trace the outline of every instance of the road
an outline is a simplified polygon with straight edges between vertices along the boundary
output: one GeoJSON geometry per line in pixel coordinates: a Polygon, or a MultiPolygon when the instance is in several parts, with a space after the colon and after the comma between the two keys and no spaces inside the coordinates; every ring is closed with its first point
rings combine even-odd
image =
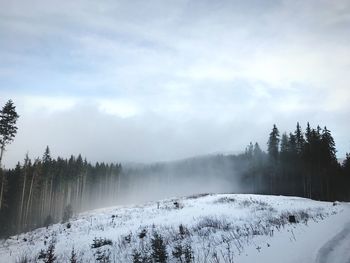
{"type": "Polygon", "coordinates": [[[324,245],[319,251],[316,259],[316,263],[350,263],[350,221],[344,225],[344,228],[324,245]]]}

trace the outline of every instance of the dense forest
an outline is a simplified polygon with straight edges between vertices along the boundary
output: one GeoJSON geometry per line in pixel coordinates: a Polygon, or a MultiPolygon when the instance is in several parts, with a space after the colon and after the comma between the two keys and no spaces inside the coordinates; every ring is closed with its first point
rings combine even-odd
{"type": "MultiPolygon", "coordinates": [[[[179,161],[146,165],[128,165],[97,163],[92,165],[80,156],[65,159],[60,157],[53,159],[48,146],[41,157],[32,160],[26,155],[23,162],[18,164],[12,169],[0,169],[0,236],[9,235],[48,225],[55,222],[66,221],[75,213],[112,205],[144,201],[160,198],[205,192],[220,192],[276,194],[299,196],[320,200],[350,200],[350,155],[340,164],[337,159],[335,143],[330,131],[325,126],[322,130],[319,126],[312,128],[308,123],[304,132],[298,123],[294,132],[280,134],[275,124],[267,141],[267,153],[257,143],[248,145],[244,153],[236,155],[219,155],[194,158],[179,161]]],[[[0,112],[0,143],[1,151],[0,166],[4,149],[14,138],[17,130],[16,121],[18,117],[13,104],[10,100],[0,112]]]]}

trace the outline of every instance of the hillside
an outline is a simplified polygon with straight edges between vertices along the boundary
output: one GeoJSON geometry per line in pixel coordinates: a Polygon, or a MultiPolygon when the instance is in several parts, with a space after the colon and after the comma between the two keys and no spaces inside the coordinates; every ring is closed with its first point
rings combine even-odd
{"type": "Polygon", "coordinates": [[[328,254],[320,249],[341,230],[350,217],[350,206],[345,203],[320,202],[296,197],[223,194],[207,194],[152,202],[140,205],[117,207],[96,210],[74,216],[69,223],[57,224],[18,235],[1,241],[0,248],[0,263],[25,262],[43,262],[38,259],[41,249],[43,258],[50,244],[54,244],[54,252],[57,262],[69,262],[73,248],[79,262],[138,262],[155,257],[155,250],[161,253],[163,247],[168,262],[216,262],[256,262],[258,257],[260,262],[314,262],[323,253],[328,254]],[[296,223],[289,223],[291,214],[295,216],[296,223]]]}

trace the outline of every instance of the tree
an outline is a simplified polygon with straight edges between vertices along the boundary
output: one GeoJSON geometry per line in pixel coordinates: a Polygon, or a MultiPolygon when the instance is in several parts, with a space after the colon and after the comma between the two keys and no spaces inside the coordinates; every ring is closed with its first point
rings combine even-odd
{"type": "Polygon", "coordinates": [[[346,175],[349,176],[350,176],[350,153],[346,153],[346,157],[342,164],[342,166],[344,170],[346,175]]]}
{"type": "Polygon", "coordinates": [[[163,237],[159,234],[155,232],[153,235],[153,237],[151,240],[152,253],[152,257],[155,263],[156,262],[163,263],[167,262],[168,255],[167,254],[166,246],[164,243],[163,237]]]}
{"type": "Polygon", "coordinates": [[[297,122],[297,126],[294,135],[295,135],[296,151],[299,156],[302,154],[304,145],[305,143],[304,137],[300,126],[299,123],[300,122],[297,122]]]}
{"type": "Polygon", "coordinates": [[[0,152],[0,167],[2,166],[1,165],[3,154],[5,150],[6,145],[12,142],[17,132],[17,128],[16,123],[19,116],[16,111],[15,107],[11,99],[5,105],[0,112],[0,152]]]}
{"type": "Polygon", "coordinates": [[[279,143],[280,141],[279,136],[279,132],[275,124],[274,123],[273,128],[269,136],[268,145],[268,152],[269,156],[273,162],[276,162],[278,158],[279,150],[279,143]]]}
{"type": "MultiPolygon", "coordinates": [[[[17,128],[16,123],[19,116],[16,111],[15,107],[11,99],[4,106],[0,112],[0,170],[2,167],[2,161],[4,150],[5,152],[6,145],[12,142],[17,132],[17,128]]],[[[1,211],[3,200],[5,180],[4,174],[1,172],[0,174],[1,178],[0,179],[1,183],[0,190],[0,209],[1,211]]]]}
{"type": "Polygon", "coordinates": [[[289,142],[288,137],[286,133],[284,133],[282,134],[281,143],[280,152],[282,162],[283,161],[287,161],[289,156],[289,142]]]}
{"type": "Polygon", "coordinates": [[[327,129],[327,127],[324,127],[322,134],[321,140],[323,153],[323,161],[326,161],[327,164],[331,164],[337,162],[336,153],[336,149],[334,140],[331,134],[330,130],[327,129]]]}
{"type": "Polygon", "coordinates": [[[43,155],[43,156],[42,160],[45,165],[49,165],[50,164],[52,160],[50,151],[49,146],[47,146],[43,155]]]}

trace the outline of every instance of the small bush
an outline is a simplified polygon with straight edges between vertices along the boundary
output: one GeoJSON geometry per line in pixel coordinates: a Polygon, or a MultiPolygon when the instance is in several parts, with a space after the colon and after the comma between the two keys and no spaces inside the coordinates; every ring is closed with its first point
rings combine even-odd
{"type": "Polygon", "coordinates": [[[97,249],[97,250],[94,255],[97,262],[105,263],[109,263],[111,262],[110,257],[110,251],[108,250],[103,250],[97,249]]]}
{"type": "Polygon", "coordinates": [[[201,194],[196,194],[188,196],[187,197],[186,199],[197,199],[203,197],[211,195],[208,193],[203,193],[201,194]]]}
{"type": "Polygon", "coordinates": [[[180,224],[179,227],[179,233],[182,239],[183,237],[184,239],[184,237],[189,235],[190,233],[189,231],[184,225],[180,224]]]}
{"type": "Polygon", "coordinates": [[[136,250],[134,250],[132,255],[133,261],[133,263],[143,263],[141,253],[136,250]]]}
{"type": "Polygon", "coordinates": [[[39,252],[38,259],[42,259],[44,263],[51,263],[55,262],[56,258],[54,251],[55,250],[55,246],[53,242],[51,242],[46,250],[42,250],[39,252]]]}
{"type": "Polygon", "coordinates": [[[99,248],[106,245],[111,245],[113,244],[112,240],[104,238],[97,238],[95,237],[91,246],[91,248],[99,248]]]}
{"type": "Polygon", "coordinates": [[[231,197],[222,197],[214,201],[214,204],[221,204],[228,203],[232,203],[236,202],[235,198],[231,197]]]}
{"type": "Polygon", "coordinates": [[[167,262],[168,254],[167,256],[166,246],[165,244],[162,236],[156,232],[155,232],[151,241],[152,252],[151,255],[154,262],[165,263],[167,262]]]}
{"type": "Polygon", "coordinates": [[[144,239],[142,238],[146,237],[147,233],[147,230],[145,229],[143,229],[138,236],[139,236],[140,239],[144,239]]]}
{"type": "Polygon", "coordinates": [[[76,253],[74,249],[74,246],[72,249],[70,260],[69,262],[72,263],[77,263],[78,261],[77,262],[77,257],[76,253]]]}
{"type": "Polygon", "coordinates": [[[193,252],[191,246],[188,244],[185,245],[179,244],[173,248],[172,253],[173,257],[177,259],[180,262],[190,263],[193,262],[194,257],[193,256],[193,252]]]}

